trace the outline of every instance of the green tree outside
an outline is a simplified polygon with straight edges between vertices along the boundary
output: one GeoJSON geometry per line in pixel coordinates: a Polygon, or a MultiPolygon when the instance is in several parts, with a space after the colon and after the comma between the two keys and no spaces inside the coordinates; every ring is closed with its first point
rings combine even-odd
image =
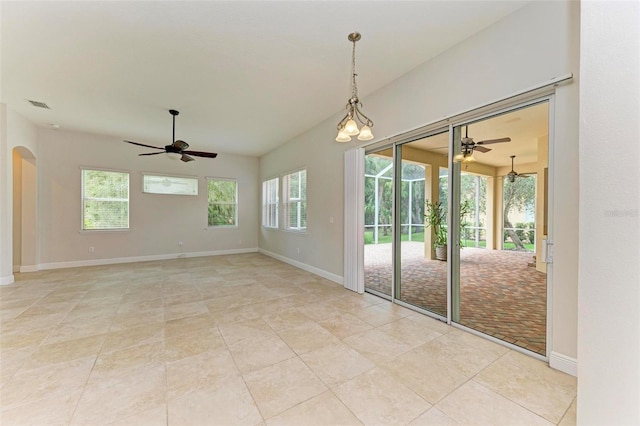
{"type": "Polygon", "coordinates": [[[212,179],[208,181],[208,226],[235,226],[237,219],[237,182],[234,180],[216,180],[212,179]]]}
{"type": "Polygon", "coordinates": [[[125,229],[129,227],[129,174],[127,173],[87,169],[82,171],[83,199],[83,230],[111,229],[125,229]]]}
{"type": "Polygon", "coordinates": [[[507,179],[504,180],[503,193],[503,226],[505,230],[505,240],[510,239],[514,246],[514,249],[524,251],[529,249],[523,241],[524,237],[524,233],[518,234],[515,230],[510,228],[516,228],[508,217],[517,211],[524,211],[535,207],[535,176],[527,176],[525,177],[518,177],[512,182],[507,179]]]}

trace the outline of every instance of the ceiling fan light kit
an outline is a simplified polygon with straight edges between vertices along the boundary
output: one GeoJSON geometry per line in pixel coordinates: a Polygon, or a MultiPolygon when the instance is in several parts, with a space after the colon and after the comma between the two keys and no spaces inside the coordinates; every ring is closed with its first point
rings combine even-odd
{"type": "Polygon", "coordinates": [[[453,157],[453,163],[461,162],[475,162],[476,158],[472,156],[474,152],[486,153],[492,150],[483,146],[484,145],[499,143],[510,142],[511,138],[508,137],[474,142],[473,138],[468,137],[468,124],[465,128],[465,135],[461,141],[461,152],[453,157]]]}
{"type": "Polygon", "coordinates": [[[348,40],[353,43],[352,54],[352,60],[351,87],[352,91],[351,96],[346,105],[347,113],[340,121],[337,126],[338,133],[335,140],[339,142],[348,142],[352,140],[351,137],[357,135],[358,140],[364,141],[373,139],[374,136],[371,130],[373,123],[361,110],[362,104],[359,100],[356,80],[355,59],[355,43],[361,39],[361,33],[355,32],[348,35],[348,40]],[[363,128],[358,129],[358,121],[363,128]]]}
{"type": "Polygon", "coordinates": [[[522,178],[532,176],[529,174],[523,174],[517,173],[514,169],[514,160],[516,156],[514,155],[510,155],[512,166],[511,170],[506,176],[510,183],[514,183],[516,178],[520,176],[522,178]]]}
{"type": "Polygon", "coordinates": [[[149,148],[160,150],[160,152],[143,153],[138,156],[142,156],[156,155],[166,153],[167,157],[173,160],[177,160],[179,159],[184,162],[190,162],[195,160],[192,156],[211,158],[216,158],[218,153],[188,150],[189,144],[181,140],[175,140],[175,118],[180,112],[176,110],[170,109],[169,112],[173,117],[173,121],[172,144],[164,146],[164,148],[153,146],[132,141],[124,140],[124,142],[149,148]]]}

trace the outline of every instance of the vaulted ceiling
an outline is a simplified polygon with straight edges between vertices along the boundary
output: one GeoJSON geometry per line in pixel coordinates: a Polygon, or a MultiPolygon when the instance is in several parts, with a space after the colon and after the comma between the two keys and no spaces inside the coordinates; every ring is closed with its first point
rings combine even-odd
{"type": "Polygon", "coordinates": [[[176,137],[188,141],[193,149],[260,156],[342,110],[350,93],[351,44],[346,35],[356,30],[363,34],[357,45],[358,84],[362,98],[523,6],[527,1],[474,1],[262,1],[258,2],[236,1],[89,1],[1,2],[1,101],[37,125],[109,135],[151,144],[165,144],[171,142],[171,108],[178,110],[176,137]],[[51,109],[35,108],[28,100],[45,102],[51,109]]]}

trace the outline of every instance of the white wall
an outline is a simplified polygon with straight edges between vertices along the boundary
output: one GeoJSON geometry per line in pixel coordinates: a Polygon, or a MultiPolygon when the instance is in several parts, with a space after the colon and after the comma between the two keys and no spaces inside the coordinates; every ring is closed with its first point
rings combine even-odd
{"type": "Polygon", "coordinates": [[[578,424],[640,425],[640,171],[640,20],[640,4],[636,2],[587,2],[582,3],[581,16],[580,161],[580,232],[578,353],[580,358],[578,381],[578,424]]]}
{"type": "MultiPolygon", "coordinates": [[[[364,99],[365,111],[375,122],[374,133],[378,140],[407,131],[488,102],[499,99],[562,75],[578,72],[579,2],[534,2],[419,67],[364,99]]],[[[305,164],[309,168],[308,183],[308,236],[302,237],[279,231],[261,231],[260,248],[299,261],[333,274],[342,275],[343,261],[342,241],[343,183],[343,151],[355,147],[356,142],[341,144],[334,142],[336,122],[341,118],[337,115],[261,158],[260,177],[266,179],[305,164]],[[332,215],[334,219],[334,225],[327,223],[332,215]]],[[[561,217],[555,238],[557,261],[554,266],[553,323],[552,349],[571,360],[576,358],[577,300],[577,194],[578,172],[577,163],[563,161],[561,171],[556,174],[554,217],[561,217]]],[[[577,133],[578,87],[575,83],[557,89],[555,124],[556,152],[551,154],[565,159],[567,154],[575,156],[577,133]]],[[[361,68],[360,73],[376,72],[361,68]]],[[[342,105],[343,100],[337,99],[336,106],[342,105]]]]}
{"type": "Polygon", "coordinates": [[[137,155],[150,150],[124,143],[121,139],[105,136],[59,130],[39,129],[39,168],[40,268],[50,268],[106,262],[110,259],[163,257],[184,254],[258,250],[258,159],[254,157],[221,154],[215,159],[199,158],[189,163],[172,160],[163,155],[143,157],[137,155]],[[81,232],[81,167],[123,170],[130,173],[130,230],[109,232],[81,232]],[[206,177],[234,178],[238,180],[238,228],[207,229],[207,200],[206,177]],[[142,171],[155,173],[194,176],[199,178],[199,196],[142,194],[142,171]],[[94,247],[94,252],[89,252],[89,247],[94,247]]]}
{"type": "Polygon", "coordinates": [[[327,277],[342,277],[344,205],[343,173],[344,165],[344,145],[335,142],[335,122],[332,128],[319,126],[304,134],[294,141],[282,146],[261,158],[260,165],[260,178],[264,180],[279,176],[301,167],[307,167],[307,234],[302,234],[262,228],[260,234],[260,248],[267,251],[316,268],[327,277]]]}

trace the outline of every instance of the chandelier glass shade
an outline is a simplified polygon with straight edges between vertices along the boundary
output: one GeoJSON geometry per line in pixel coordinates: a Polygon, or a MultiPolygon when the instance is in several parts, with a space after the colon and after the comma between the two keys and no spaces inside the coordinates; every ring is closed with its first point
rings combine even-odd
{"type": "Polygon", "coordinates": [[[465,135],[462,141],[462,146],[461,152],[454,156],[453,161],[457,163],[458,162],[462,162],[467,163],[476,161],[475,157],[473,157],[474,146],[473,139],[468,138],[468,126],[465,126],[465,135]]]}
{"type": "Polygon", "coordinates": [[[374,138],[374,136],[371,130],[373,126],[373,122],[361,111],[362,105],[358,98],[358,93],[356,80],[355,61],[355,45],[357,41],[361,39],[361,35],[356,32],[349,34],[348,39],[353,43],[352,56],[352,77],[351,84],[352,94],[346,105],[347,112],[337,125],[338,134],[335,140],[339,142],[350,142],[352,136],[358,136],[358,140],[366,141],[374,138]],[[360,129],[358,123],[362,126],[360,129]]]}
{"type": "Polygon", "coordinates": [[[473,158],[473,151],[470,149],[465,148],[464,151],[454,156],[453,161],[456,162],[464,162],[466,163],[471,162],[475,162],[476,160],[474,156],[473,158]]]}

